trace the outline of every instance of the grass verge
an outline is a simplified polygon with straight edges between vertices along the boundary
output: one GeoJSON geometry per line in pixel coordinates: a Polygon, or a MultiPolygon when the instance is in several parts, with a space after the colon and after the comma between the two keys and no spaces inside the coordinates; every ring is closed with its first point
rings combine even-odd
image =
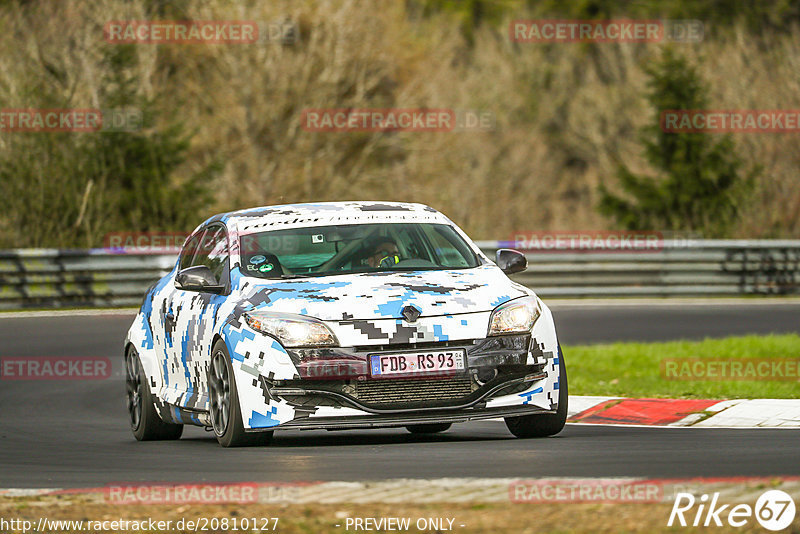
{"type": "Polygon", "coordinates": [[[799,398],[798,369],[800,362],[800,335],[751,336],[710,339],[697,342],[683,341],[656,343],[620,343],[584,346],[565,346],[563,350],[568,366],[570,393],[577,395],[593,395],[635,397],[732,399],[737,398],[799,398]],[[737,368],[740,372],[734,377],[730,376],[737,368]],[[733,368],[734,362],[739,362],[741,367],[733,368]],[[717,375],[709,380],[709,372],[717,375]],[[762,365],[763,360],[768,362],[768,367],[762,365]]]}

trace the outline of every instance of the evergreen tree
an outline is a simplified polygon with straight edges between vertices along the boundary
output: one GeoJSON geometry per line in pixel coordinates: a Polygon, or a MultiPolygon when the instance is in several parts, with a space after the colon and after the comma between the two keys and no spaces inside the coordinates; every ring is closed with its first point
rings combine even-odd
{"type": "Polygon", "coordinates": [[[601,184],[600,212],[615,219],[623,227],[630,230],[650,230],[657,229],[699,232],[709,237],[724,235],[734,220],[759,170],[755,168],[742,175],[741,170],[742,164],[735,152],[735,146],[729,134],[721,137],[707,133],[667,133],[660,127],[661,112],[665,110],[707,109],[707,89],[693,66],[667,46],[658,61],[645,69],[649,77],[649,99],[654,111],[654,122],[643,130],[643,142],[646,159],[657,172],[657,176],[637,176],[621,163],[618,176],[623,195],[616,195],[601,184]]]}

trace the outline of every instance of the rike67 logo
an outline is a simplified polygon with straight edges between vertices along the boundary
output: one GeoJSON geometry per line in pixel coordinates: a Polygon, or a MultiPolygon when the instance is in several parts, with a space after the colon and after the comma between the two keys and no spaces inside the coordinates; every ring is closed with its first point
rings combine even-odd
{"type": "Polygon", "coordinates": [[[697,498],[692,494],[683,492],[677,493],[667,525],[671,527],[676,523],[681,526],[688,526],[719,527],[726,526],[739,528],[749,524],[755,519],[761,527],[771,531],[779,531],[785,529],[791,525],[796,515],[795,503],[790,495],[780,490],[768,490],[759,497],[753,507],[748,504],[719,504],[720,493],[704,494],[697,498]]]}

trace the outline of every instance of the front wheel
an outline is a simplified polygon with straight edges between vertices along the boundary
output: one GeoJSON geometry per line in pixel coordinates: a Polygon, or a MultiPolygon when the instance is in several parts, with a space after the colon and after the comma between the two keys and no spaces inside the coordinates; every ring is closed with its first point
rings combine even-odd
{"type": "Polygon", "coordinates": [[[208,373],[208,379],[210,403],[210,416],[214,433],[220,445],[224,447],[232,447],[266,445],[272,439],[273,431],[245,433],[231,361],[224,343],[219,341],[213,346],[211,363],[208,373]]]}
{"type": "Polygon", "coordinates": [[[560,344],[558,348],[559,366],[559,391],[557,412],[553,414],[534,414],[523,416],[505,418],[506,425],[513,435],[519,438],[531,438],[552,436],[558,433],[564,428],[567,417],[568,401],[568,387],[566,367],[560,344]]]}
{"type": "Polygon", "coordinates": [[[126,399],[131,429],[136,439],[140,441],[159,440],[175,440],[181,437],[183,430],[183,425],[164,422],[157,413],[152,395],[138,355],[133,348],[129,348],[125,355],[126,379],[126,399]]]}

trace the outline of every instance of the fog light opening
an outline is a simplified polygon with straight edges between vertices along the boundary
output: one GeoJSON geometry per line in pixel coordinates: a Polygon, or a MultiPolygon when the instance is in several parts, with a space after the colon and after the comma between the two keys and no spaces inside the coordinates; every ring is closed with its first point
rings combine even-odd
{"type": "Polygon", "coordinates": [[[492,380],[497,377],[498,373],[497,368],[481,368],[473,371],[475,380],[481,387],[492,380]]]}

